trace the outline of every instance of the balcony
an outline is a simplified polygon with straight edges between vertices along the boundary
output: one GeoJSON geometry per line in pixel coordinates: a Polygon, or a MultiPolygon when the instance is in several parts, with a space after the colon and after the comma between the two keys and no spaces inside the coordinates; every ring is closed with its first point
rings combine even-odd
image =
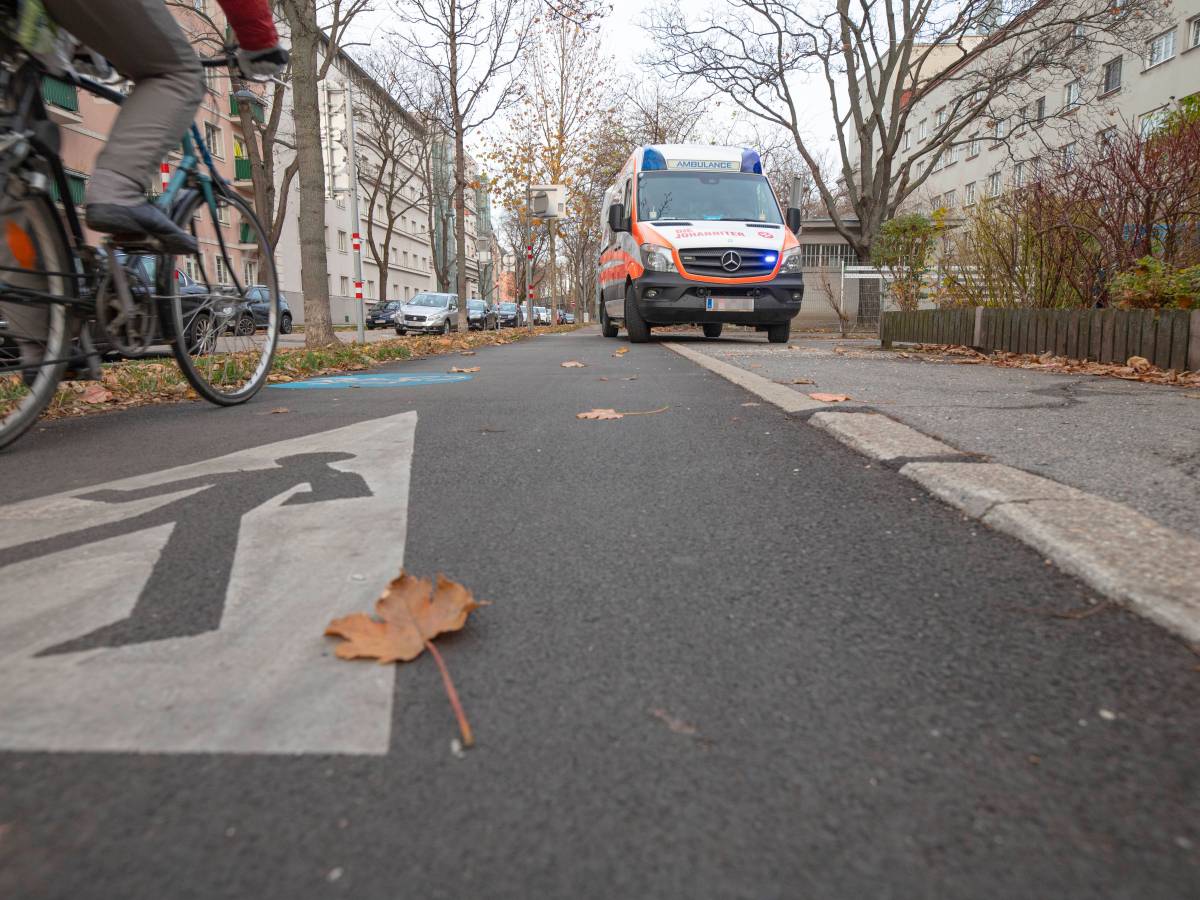
{"type": "Polygon", "coordinates": [[[79,111],[78,89],[74,85],[49,76],[44,76],[42,83],[42,96],[51,119],[59,123],[78,123],[82,121],[79,111]]]}
{"type": "Polygon", "coordinates": [[[234,183],[238,188],[251,192],[253,191],[253,169],[251,161],[247,158],[239,157],[235,157],[234,183]]]}
{"type": "MultiPolygon", "coordinates": [[[[257,122],[261,124],[265,122],[265,109],[263,103],[248,102],[251,115],[257,122]]],[[[230,105],[230,116],[236,120],[240,118],[240,106],[239,101],[235,93],[230,93],[229,97],[230,105]]]]}
{"type": "MultiPolygon", "coordinates": [[[[67,171],[66,178],[70,199],[75,207],[83,206],[87,180],[86,176],[67,171]]],[[[50,186],[50,193],[53,200],[60,203],[62,198],[56,182],[51,179],[50,186]]]]}
{"type": "Polygon", "coordinates": [[[238,248],[245,253],[256,252],[259,247],[252,228],[250,224],[246,222],[242,222],[238,228],[237,237],[237,244],[238,248]]]}

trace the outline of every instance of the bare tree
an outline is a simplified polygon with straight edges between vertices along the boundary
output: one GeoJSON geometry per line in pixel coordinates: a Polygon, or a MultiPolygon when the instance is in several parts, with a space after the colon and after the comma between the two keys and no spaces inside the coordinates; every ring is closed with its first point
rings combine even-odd
{"type": "Polygon", "coordinates": [[[379,273],[381,302],[387,300],[387,274],[393,240],[411,211],[425,212],[430,203],[429,180],[426,176],[432,150],[431,135],[419,113],[405,111],[395,98],[401,93],[401,86],[411,83],[400,60],[393,52],[371,54],[364,62],[364,67],[376,83],[360,93],[362,124],[357,138],[364,152],[358,166],[359,185],[365,191],[367,204],[366,243],[379,273]]]}
{"type": "MultiPolygon", "coordinates": [[[[969,141],[968,128],[982,120],[1007,118],[1021,103],[1083,74],[1101,52],[1139,42],[1161,0],[1009,0],[821,0],[809,5],[783,0],[722,0],[699,15],[687,13],[678,0],[651,13],[648,29],[658,43],[652,61],[667,75],[698,81],[747,112],[789,132],[838,231],[866,259],[883,223],[925,184],[940,156],[969,141]],[[806,134],[812,83],[832,107],[837,151],[834,179],[821,169],[821,142],[806,134]],[[932,98],[945,105],[935,125],[906,152],[904,146],[914,108],[926,110],[932,98]]],[[[1066,107],[1043,111],[1066,127],[1072,110],[1066,107]]]]}
{"type": "Polygon", "coordinates": [[[321,111],[318,86],[346,46],[347,30],[358,15],[371,8],[373,0],[321,0],[318,12],[318,0],[277,0],[278,8],[283,12],[291,40],[292,72],[292,105],[299,180],[299,231],[302,267],[301,278],[304,299],[306,347],[317,348],[337,344],[337,339],[332,327],[325,239],[325,203],[327,195],[322,147],[321,111]]]}
{"type": "Polygon", "coordinates": [[[517,87],[512,78],[514,66],[523,54],[533,20],[528,0],[410,0],[392,5],[395,17],[408,28],[398,45],[401,53],[419,69],[422,81],[436,97],[431,112],[444,133],[451,136],[453,143],[453,190],[456,290],[464,304],[467,297],[467,216],[466,191],[474,186],[468,177],[465,145],[467,136],[496,117],[517,99],[517,87]]]}

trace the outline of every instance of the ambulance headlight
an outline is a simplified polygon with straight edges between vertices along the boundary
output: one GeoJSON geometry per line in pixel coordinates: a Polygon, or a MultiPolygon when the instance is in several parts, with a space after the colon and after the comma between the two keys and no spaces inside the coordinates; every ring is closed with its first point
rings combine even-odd
{"type": "Polygon", "coordinates": [[[646,270],[654,272],[677,272],[671,252],[666,248],[652,244],[642,244],[641,249],[643,264],[646,270]]]}
{"type": "Polygon", "coordinates": [[[801,270],[801,247],[797,246],[784,251],[782,255],[782,261],[780,267],[780,274],[798,274],[801,270]]]}

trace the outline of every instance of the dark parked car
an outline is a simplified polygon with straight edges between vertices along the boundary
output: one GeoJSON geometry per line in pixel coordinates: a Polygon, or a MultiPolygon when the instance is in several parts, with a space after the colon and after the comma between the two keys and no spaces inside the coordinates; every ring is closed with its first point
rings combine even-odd
{"type": "MultiPolygon", "coordinates": [[[[269,314],[268,300],[269,294],[266,285],[253,285],[248,288],[245,295],[249,310],[239,320],[236,330],[236,334],[249,334],[252,330],[267,326],[269,314]]],[[[279,318],[279,331],[283,334],[291,333],[293,326],[293,316],[285,297],[281,292],[278,296],[279,318]]]]}
{"type": "Polygon", "coordinates": [[[519,327],[525,320],[523,308],[518,304],[514,302],[502,302],[496,306],[497,316],[499,325],[503,327],[519,327]]]}
{"type": "Polygon", "coordinates": [[[468,330],[498,330],[500,326],[496,310],[481,299],[469,299],[467,302],[468,330]]]}
{"type": "Polygon", "coordinates": [[[366,327],[372,330],[377,327],[393,327],[395,323],[395,315],[400,312],[402,305],[400,301],[389,301],[383,304],[378,304],[370,309],[366,317],[366,327]]]}

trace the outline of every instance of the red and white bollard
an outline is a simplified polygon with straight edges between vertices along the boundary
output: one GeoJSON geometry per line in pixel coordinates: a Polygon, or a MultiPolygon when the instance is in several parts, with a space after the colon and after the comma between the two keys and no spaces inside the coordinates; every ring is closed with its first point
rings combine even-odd
{"type": "Polygon", "coordinates": [[[363,281],[355,281],[355,298],[358,302],[363,300],[363,281]]]}
{"type": "Polygon", "coordinates": [[[356,232],[352,236],[352,245],[353,251],[357,253],[361,251],[361,238],[360,233],[356,232]]]}
{"type": "Polygon", "coordinates": [[[165,193],[168,187],[170,179],[170,165],[165,161],[160,164],[161,182],[162,192],[165,193]]]}

